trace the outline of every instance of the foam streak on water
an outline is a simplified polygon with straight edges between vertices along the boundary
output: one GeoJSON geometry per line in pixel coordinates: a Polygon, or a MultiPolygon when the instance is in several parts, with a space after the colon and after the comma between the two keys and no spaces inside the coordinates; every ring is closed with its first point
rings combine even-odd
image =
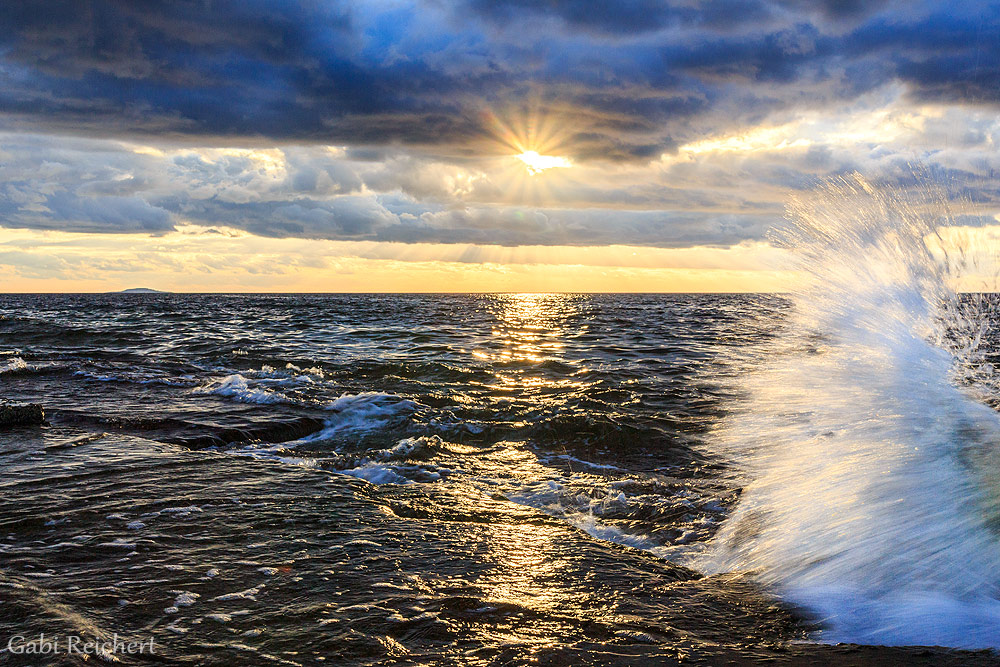
{"type": "Polygon", "coordinates": [[[746,403],[719,431],[717,441],[724,452],[742,465],[746,486],[737,510],[720,533],[705,560],[705,569],[750,572],[791,602],[809,608],[823,624],[822,640],[905,645],[1000,647],[1000,539],[997,532],[996,444],[1000,442],[1000,416],[978,400],[986,389],[960,380],[961,370],[981,365],[972,334],[981,324],[949,286],[955,268],[934,244],[936,226],[948,223],[947,213],[930,195],[906,195],[852,178],[830,185],[812,201],[791,206],[791,228],[783,238],[797,256],[808,283],[792,296],[794,307],[780,342],[737,383],[746,403]]]}

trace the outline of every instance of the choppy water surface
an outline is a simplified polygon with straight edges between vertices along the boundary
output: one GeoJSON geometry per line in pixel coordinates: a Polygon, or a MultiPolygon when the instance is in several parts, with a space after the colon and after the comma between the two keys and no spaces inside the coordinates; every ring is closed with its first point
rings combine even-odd
{"type": "Polygon", "coordinates": [[[653,295],[160,295],[0,295],[0,396],[44,404],[50,424],[0,433],[0,638],[39,632],[156,639],[158,661],[182,664],[620,664],[744,660],[814,661],[905,660],[926,664],[993,662],[992,655],[796,643],[823,628],[822,618],[789,607],[736,564],[710,576],[701,565],[739,501],[744,482],[717,434],[735,405],[745,401],[745,360],[770,349],[787,321],[791,302],[781,297],[653,295]]]}

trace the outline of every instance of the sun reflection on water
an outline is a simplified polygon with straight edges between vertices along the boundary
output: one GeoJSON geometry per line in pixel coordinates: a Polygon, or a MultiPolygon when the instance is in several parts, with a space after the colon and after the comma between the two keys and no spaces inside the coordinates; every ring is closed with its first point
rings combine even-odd
{"type": "Polygon", "coordinates": [[[486,602],[513,604],[534,611],[555,611],[567,605],[567,589],[558,582],[561,573],[567,568],[563,549],[555,541],[564,537],[565,530],[535,524],[509,524],[494,526],[491,531],[492,553],[497,560],[497,569],[494,576],[482,582],[488,590],[486,602]]]}
{"type": "Polygon", "coordinates": [[[487,306],[494,313],[495,321],[488,337],[480,338],[469,352],[474,359],[491,364],[496,382],[493,387],[502,391],[554,391],[579,389],[583,384],[574,377],[587,371],[582,362],[567,355],[567,339],[586,331],[586,326],[574,325],[579,313],[581,299],[580,295],[541,293],[495,294],[487,306]]]}
{"type": "MultiPolygon", "coordinates": [[[[574,552],[567,549],[567,528],[557,521],[545,519],[526,507],[514,511],[521,514],[521,520],[491,523],[484,536],[488,553],[493,566],[476,584],[483,592],[484,601],[494,605],[511,605],[520,609],[548,614],[581,609],[589,605],[588,597],[567,574],[573,567],[574,552]]],[[[549,473],[534,454],[514,443],[505,443],[510,446],[498,448],[487,460],[481,459],[481,463],[492,467],[490,478],[528,481],[542,479],[549,473]]],[[[532,636],[524,634],[521,630],[508,638],[513,641],[532,643],[532,636]]]]}
{"type": "MultiPolygon", "coordinates": [[[[578,376],[587,372],[584,362],[572,354],[573,338],[587,332],[580,316],[586,300],[578,295],[545,293],[494,294],[486,304],[495,321],[488,334],[481,337],[469,352],[478,362],[488,364],[493,378],[490,390],[503,392],[513,400],[536,401],[541,397],[549,407],[557,406],[588,384],[578,376]]],[[[572,569],[572,555],[566,550],[566,527],[535,519],[531,521],[491,524],[488,535],[488,549],[495,566],[478,584],[483,588],[486,600],[496,605],[510,605],[535,612],[550,613],[582,608],[588,604],[587,596],[567,579],[567,572],[572,569]]],[[[488,475],[495,479],[534,481],[549,474],[539,463],[537,456],[518,442],[493,451],[489,460],[479,459],[480,466],[491,462],[496,468],[488,475]]],[[[541,640],[524,633],[523,629],[510,635],[507,640],[530,644],[541,640]]]]}
{"type": "Polygon", "coordinates": [[[501,349],[491,357],[503,361],[519,361],[540,362],[550,358],[558,357],[560,351],[566,347],[563,338],[567,331],[567,319],[576,312],[572,296],[559,294],[511,294],[497,296],[497,323],[492,331],[493,337],[501,343],[501,349]]]}

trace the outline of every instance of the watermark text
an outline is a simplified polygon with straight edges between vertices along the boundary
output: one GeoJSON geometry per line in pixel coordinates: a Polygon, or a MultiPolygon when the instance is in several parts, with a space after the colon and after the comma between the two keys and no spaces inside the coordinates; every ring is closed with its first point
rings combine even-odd
{"type": "Polygon", "coordinates": [[[56,655],[107,656],[125,654],[155,654],[155,646],[153,637],[143,640],[121,638],[116,632],[109,638],[84,637],[77,635],[48,635],[40,633],[36,636],[13,635],[6,643],[6,652],[18,655],[56,655]]]}

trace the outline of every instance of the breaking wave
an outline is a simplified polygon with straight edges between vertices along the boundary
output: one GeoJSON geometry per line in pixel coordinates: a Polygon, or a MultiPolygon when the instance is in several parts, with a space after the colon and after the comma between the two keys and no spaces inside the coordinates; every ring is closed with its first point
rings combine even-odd
{"type": "Polygon", "coordinates": [[[985,404],[998,394],[981,343],[990,336],[991,297],[958,294],[954,284],[976,266],[943,232],[955,223],[945,203],[928,188],[916,195],[851,177],[829,184],[812,199],[791,205],[789,228],[780,234],[806,280],[791,296],[793,306],[766,357],[747,361],[735,388],[744,402],[714,437],[717,447],[736,464],[744,490],[738,506],[701,560],[706,571],[747,571],[786,599],[811,611],[821,627],[821,640],[894,645],[943,645],[969,648],[1000,647],[1000,415],[985,404]]]}

